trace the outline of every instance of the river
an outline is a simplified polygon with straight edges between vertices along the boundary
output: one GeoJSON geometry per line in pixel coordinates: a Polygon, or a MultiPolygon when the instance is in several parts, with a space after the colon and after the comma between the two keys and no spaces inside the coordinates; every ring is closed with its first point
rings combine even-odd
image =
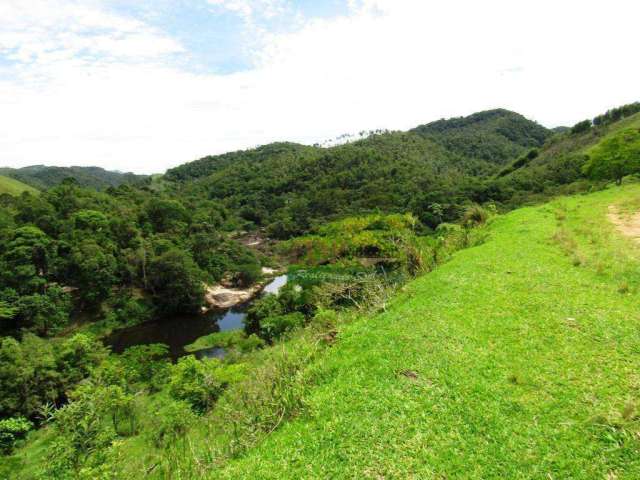
{"type": "MultiPolygon", "coordinates": [[[[159,343],[166,344],[169,348],[169,355],[174,360],[188,353],[183,348],[200,337],[213,333],[240,329],[244,327],[243,321],[246,316],[246,312],[253,300],[226,310],[212,310],[205,314],[197,315],[181,315],[159,320],[155,320],[138,325],[117,330],[105,339],[105,344],[111,347],[113,352],[120,353],[131,346],[159,343]]],[[[287,283],[287,275],[281,275],[276,277],[267,284],[259,295],[277,294],[280,288],[287,283]]],[[[215,348],[199,351],[195,353],[199,358],[206,357],[224,357],[224,349],[215,348]]]]}

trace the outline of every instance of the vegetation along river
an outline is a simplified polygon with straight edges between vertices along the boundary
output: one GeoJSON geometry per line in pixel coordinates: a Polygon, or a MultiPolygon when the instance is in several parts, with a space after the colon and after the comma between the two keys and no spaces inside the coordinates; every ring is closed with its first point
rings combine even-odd
{"type": "MultiPolygon", "coordinates": [[[[170,357],[174,360],[189,353],[184,350],[184,346],[190,344],[200,337],[213,333],[240,329],[244,327],[243,321],[252,301],[227,309],[212,310],[203,315],[185,315],[155,320],[115,331],[104,341],[117,353],[121,353],[127,348],[138,345],[161,343],[168,345],[170,357]]],[[[287,275],[281,275],[276,277],[264,287],[260,295],[277,294],[280,288],[287,283],[287,275]]],[[[195,355],[200,358],[205,357],[223,357],[225,353],[223,348],[212,348],[196,351],[195,355]]]]}

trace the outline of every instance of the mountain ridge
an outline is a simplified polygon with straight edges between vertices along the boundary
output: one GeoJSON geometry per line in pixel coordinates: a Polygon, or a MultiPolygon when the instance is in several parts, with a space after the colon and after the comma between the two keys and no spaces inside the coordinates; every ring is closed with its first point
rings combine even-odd
{"type": "Polygon", "coordinates": [[[123,172],[108,170],[101,167],[91,166],[74,166],[68,167],[48,166],[40,164],[18,168],[0,167],[0,174],[17,180],[40,190],[45,190],[59,184],[67,178],[75,178],[77,183],[81,186],[94,188],[98,190],[103,190],[109,187],[116,187],[122,184],[137,182],[146,178],[146,175],[139,175],[128,172],[123,172]]]}

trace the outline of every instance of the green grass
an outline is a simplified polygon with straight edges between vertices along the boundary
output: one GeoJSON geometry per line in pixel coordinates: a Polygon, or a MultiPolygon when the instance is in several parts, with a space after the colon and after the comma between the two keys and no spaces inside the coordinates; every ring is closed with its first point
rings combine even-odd
{"type": "Polygon", "coordinates": [[[26,191],[36,194],[38,190],[17,180],[4,176],[0,176],[0,194],[6,193],[12,195],[19,195],[23,192],[26,191]]]}
{"type": "Polygon", "coordinates": [[[233,331],[217,332],[200,337],[190,344],[183,347],[186,352],[195,352],[199,350],[221,347],[229,347],[243,338],[243,330],[231,330],[233,331]]]}
{"type": "MultiPolygon", "coordinates": [[[[640,247],[617,233],[606,217],[610,204],[626,214],[640,210],[640,184],[630,184],[587,195],[561,198],[545,205],[523,209],[492,219],[485,243],[456,253],[448,263],[406,285],[381,314],[358,317],[354,312],[341,318],[337,341],[318,348],[323,330],[298,332],[301,337],[245,357],[250,364],[248,383],[229,388],[209,415],[198,420],[184,440],[163,449],[153,447],[146,435],[154,428],[154,406],[162,404],[166,392],[139,397],[141,435],[120,439],[112,453],[124,470],[122,478],[219,478],[292,479],[306,478],[442,479],[447,478],[640,479],[640,309],[640,247]]],[[[7,459],[5,467],[15,478],[30,479],[43,467],[52,433],[47,429],[33,434],[26,446],[7,459]]],[[[203,345],[227,338],[215,335],[201,340],[203,345]]]]}
{"type": "Polygon", "coordinates": [[[317,383],[307,398],[308,413],[280,427],[255,449],[210,474],[214,478],[296,479],[301,478],[554,478],[640,478],[640,442],[636,407],[640,399],[640,314],[637,292],[640,276],[635,244],[618,236],[605,218],[609,204],[636,202],[640,197],[639,185],[629,185],[584,196],[569,197],[543,206],[518,210],[494,220],[488,242],[457,253],[449,263],[409,284],[385,313],[342,326],[337,344],[314,366],[317,383]],[[563,243],[556,234],[561,229],[570,240],[563,243]],[[625,293],[618,289],[623,280],[631,286],[625,293]]]}

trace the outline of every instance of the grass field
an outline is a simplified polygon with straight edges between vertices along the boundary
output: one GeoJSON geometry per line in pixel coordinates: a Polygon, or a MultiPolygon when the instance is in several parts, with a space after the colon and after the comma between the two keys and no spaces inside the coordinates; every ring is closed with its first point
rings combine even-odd
{"type": "MultiPolygon", "coordinates": [[[[117,452],[125,473],[120,478],[329,479],[638,479],[640,470],[640,245],[618,234],[607,218],[612,205],[622,217],[640,211],[640,184],[629,184],[586,195],[560,198],[545,205],[520,209],[492,219],[484,244],[457,252],[449,262],[406,285],[383,313],[340,323],[337,343],[319,350],[301,344],[312,353],[290,384],[302,378],[304,397],[294,419],[279,419],[268,433],[256,437],[257,445],[238,450],[234,459],[216,453],[229,442],[216,428],[216,423],[251,417],[225,412],[242,404],[243,396],[220,399],[217,407],[188,431],[185,440],[157,450],[141,435],[121,440],[117,452]]],[[[5,470],[20,479],[38,478],[53,438],[49,428],[32,433],[29,443],[6,461],[5,470]]],[[[153,424],[154,406],[162,400],[158,395],[141,398],[141,424],[153,424]]]]}
{"type": "Polygon", "coordinates": [[[5,176],[0,176],[0,194],[6,193],[12,195],[19,195],[24,191],[28,191],[34,193],[39,192],[34,188],[19,181],[5,176]]]}
{"type": "Polygon", "coordinates": [[[640,274],[637,245],[615,233],[606,216],[609,205],[619,204],[621,209],[640,208],[640,185],[628,185],[588,195],[565,198],[543,206],[521,209],[496,219],[490,227],[491,236],[483,245],[459,252],[451,262],[409,284],[385,313],[343,326],[337,343],[315,368],[318,381],[308,398],[308,413],[278,429],[256,448],[211,475],[216,478],[295,479],[306,478],[443,479],[447,478],[640,479],[640,432],[637,409],[640,398],[640,311],[638,297],[640,274]]]}

